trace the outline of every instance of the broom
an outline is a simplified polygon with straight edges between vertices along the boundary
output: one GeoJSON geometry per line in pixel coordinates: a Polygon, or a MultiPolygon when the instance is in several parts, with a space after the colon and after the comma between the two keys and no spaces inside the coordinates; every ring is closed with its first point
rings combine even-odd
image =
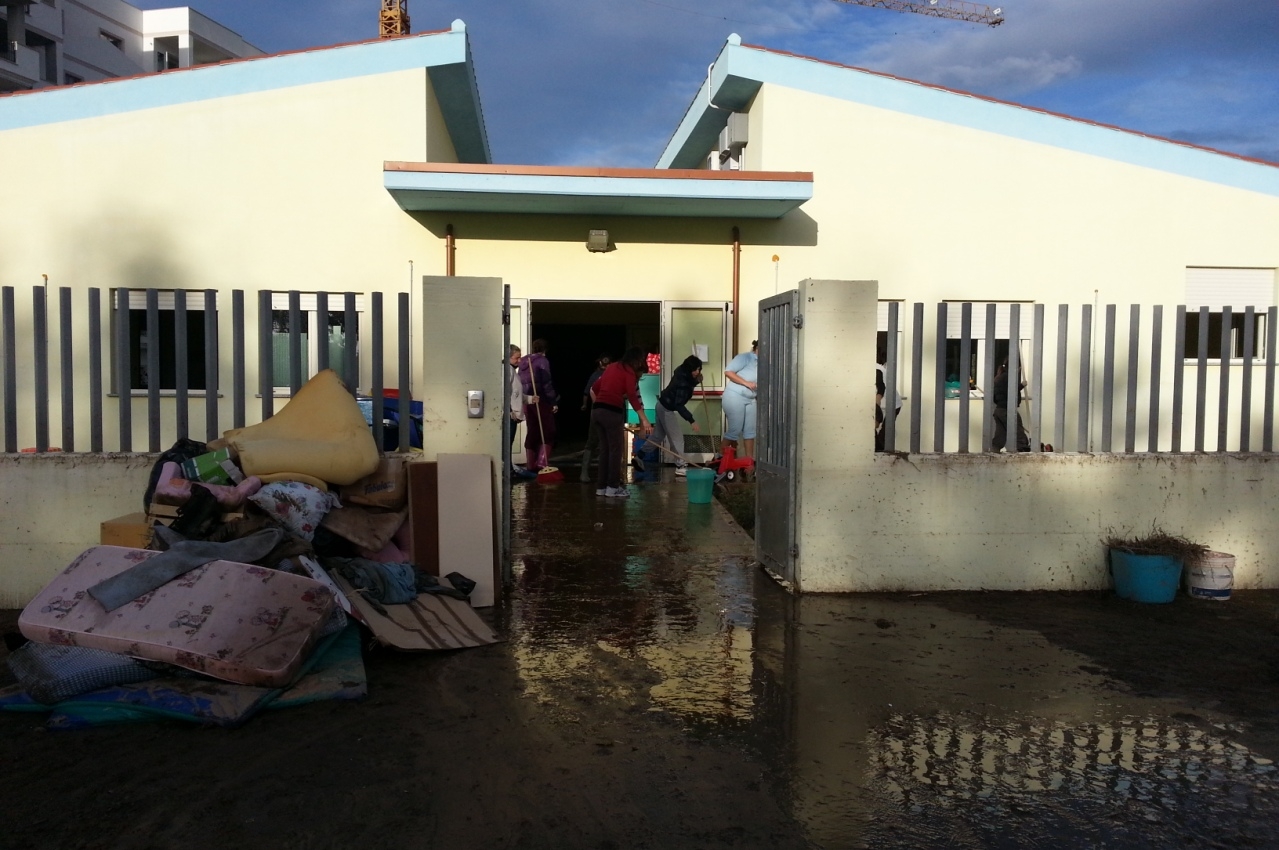
{"type": "Polygon", "coordinates": [[[541,411],[540,395],[536,387],[534,366],[531,361],[528,368],[534,396],[538,397],[539,401],[535,406],[539,430],[539,437],[541,441],[538,452],[539,469],[535,480],[539,483],[556,483],[564,480],[563,473],[557,468],[549,465],[549,454],[545,439],[545,434],[541,411]]]}

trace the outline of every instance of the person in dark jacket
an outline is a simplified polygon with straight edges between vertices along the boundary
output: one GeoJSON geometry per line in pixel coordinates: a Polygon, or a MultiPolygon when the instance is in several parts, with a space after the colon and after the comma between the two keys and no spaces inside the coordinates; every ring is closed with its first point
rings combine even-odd
{"type": "Polygon", "coordinates": [[[551,369],[547,356],[548,344],[543,338],[533,341],[531,354],[522,358],[517,368],[517,374],[526,399],[525,414],[526,434],[525,445],[527,458],[526,469],[535,471],[549,465],[549,460],[556,437],[556,423],[555,418],[559,408],[559,397],[552,380],[551,369]]]}
{"type": "Polygon", "coordinates": [[[683,456],[684,435],[679,420],[679,416],[690,423],[693,431],[698,433],[699,427],[687,406],[702,378],[702,362],[698,357],[690,355],[673,371],[671,380],[659,395],[655,412],[655,422],[650,441],[660,446],[666,444],[675,456],[676,476],[685,476],[687,463],[683,456]]]}
{"type": "Polygon", "coordinates": [[[589,469],[592,453],[598,456],[599,446],[599,432],[594,428],[592,414],[593,406],[592,389],[612,360],[608,353],[602,353],[596,359],[597,367],[588,379],[583,391],[581,410],[587,413],[588,440],[582,454],[581,459],[580,481],[588,483],[591,479],[589,469]]]}
{"type": "Polygon", "coordinates": [[[1028,435],[1021,423],[1018,408],[1022,398],[1021,389],[1027,385],[1021,380],[1010,412],[1009,407],[1010,398],[1008,364],[1006,359],[1000,365],[994,377],[994,384],[992,396],[993,405],[994,431],[992,439],[992,451],[999,452],[1005,447],[1010,419],[1016,432],[1016,447],[1014,451],[1028,453],[1031,449],[1028,435]]]}

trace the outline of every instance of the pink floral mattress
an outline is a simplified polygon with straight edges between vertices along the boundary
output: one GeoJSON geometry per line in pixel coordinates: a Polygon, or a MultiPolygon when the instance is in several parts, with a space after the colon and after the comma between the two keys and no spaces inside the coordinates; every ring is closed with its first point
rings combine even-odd
{"type": "Polygon", "coordinates": [[[288,684],[309,653],[336,603],[332,592],[318,581],[270,569],[227,561],[212,561],[109,613],[86,592],[88,588],[159,553],[154,551],[103,545],[86,550],[28,604],[19,618],[20,631],[32,641],[110,650],[143,659],[165,662],[234,683],[274,687],[288,684]]]}

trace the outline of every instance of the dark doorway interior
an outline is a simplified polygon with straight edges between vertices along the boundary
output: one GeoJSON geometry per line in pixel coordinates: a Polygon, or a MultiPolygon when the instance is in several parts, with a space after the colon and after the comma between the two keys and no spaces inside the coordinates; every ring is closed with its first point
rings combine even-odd
{"type": "Polygon", "coordinates": [[[593,302],[533,301],[530,305],[530,340],[546,339],[555,387],[563,401],[557,420],[558,438],[555,455],[578,448],[586,439],[589,425],[587,414],[581,410],[584,387],[600,354],[605,353],[616,360],[632,344],[648,350],[657,350],[660,343],[660,304],[656,302],[593,302]]]}

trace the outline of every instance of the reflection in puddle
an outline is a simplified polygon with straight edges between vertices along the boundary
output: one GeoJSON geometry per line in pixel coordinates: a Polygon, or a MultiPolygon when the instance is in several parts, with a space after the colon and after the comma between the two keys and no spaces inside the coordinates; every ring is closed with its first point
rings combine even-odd
{"type": "Polygon", "coordinates": [[[938,824],[957,820],[974,832],[1021,821],[1026,829],[1013,846],[1050,846],[1068,835],[1109,846],[1129,840],[1144,842],[1167,831],[1168,846],[1232,845],[1262,836],[1229,835],[1242,825],[1279,808],[1279,777],[1274,764],[1221,735],[1166,719],[1124,719],[1112,722],[993,721],[980,716],[942,714],[934,717],[891,716],[868,735],[868,783],[878,801],[878,824],[869,831],[872,835],[886,828],[899,839],[905,834],[927,832],[934,841],[938,824]]]}
{"type": "Polygon", "coordinates": [[[553,572],[537,558],[522,558],[521,593],[512,614],[513,633],[519,635],[515,656],[528,693],[544,703],[561,703],[564,683],[584,684],[582,670],[590,670],[588,685],[598,691],[650,701],[650,706],[693,720],[740,722],[752,719],[755,703],[752,687],[755,612],[751,567],[739,559],[726,559],[710,571],[673,570],[660,558],[624,555],[612,566],[597,561],[572,589],[542,579],[553,572]],[[606,665],[607,656],[628,660],[631,664],[606,665]],[[634,661],[642,662],[642,673],[634,668],[634,661]]]}

